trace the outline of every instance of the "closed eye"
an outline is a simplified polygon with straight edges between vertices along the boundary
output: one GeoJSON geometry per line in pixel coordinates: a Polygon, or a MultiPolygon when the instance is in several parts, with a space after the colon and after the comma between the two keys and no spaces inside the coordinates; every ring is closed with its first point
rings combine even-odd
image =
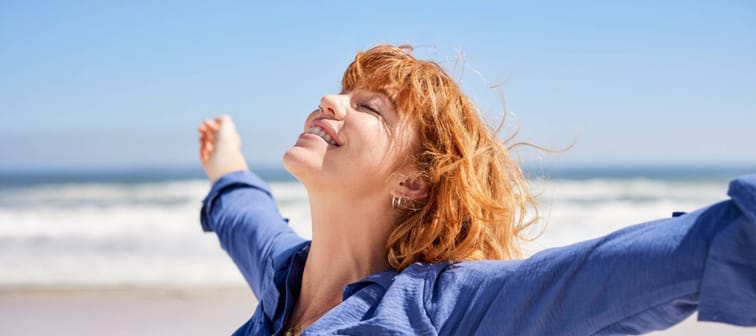
{"type": "Polygon", "coordinates": [[[380,112],[375,108],[367,104],[359,104],[358,107],[365,109],[373,113],[380,115],[380,112]]]}

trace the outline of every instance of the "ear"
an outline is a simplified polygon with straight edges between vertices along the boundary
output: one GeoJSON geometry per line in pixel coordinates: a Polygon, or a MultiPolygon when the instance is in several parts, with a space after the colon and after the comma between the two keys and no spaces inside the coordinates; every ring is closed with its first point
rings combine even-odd
{"type": "Polygon", "coordinates": [[[408,198],[412,200],[419,200],[424,198],[428,196],[428,187],[426,182],[421,177],[416,174],[414,174],[407,177],[400,179],[398,185],[395,189],[397,195],[401,195],[408,198]]]}

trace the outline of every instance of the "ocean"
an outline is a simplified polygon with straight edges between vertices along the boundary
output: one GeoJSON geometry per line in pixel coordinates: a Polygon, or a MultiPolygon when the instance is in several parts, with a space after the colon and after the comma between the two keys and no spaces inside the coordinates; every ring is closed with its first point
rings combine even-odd
{"type": "MultiPolygon", "coordinates": [[[[199,222],[200,204],[211,185],[200,171],[154,170],[115,172],[0,172],[0,289],[64,287],[142,287],[243,286],[244,282],[234,265],[220,248],[216,236],[202,232],[199,222]]],[[[534,253],[544,248],[564,245],[604,235],[625,226],[669,216],[675,211],[690,211],[727,198],[728,182],[738,176],[755,173],[755,168],[574,168],[551,171],[532,170],[528,172],[533,191],[538,193],[540,224],[533,228],[533,234],[542,233],[538,239],[526,245],[526,252],[534,253]]],[[[271,185],[281,212],[303,237],[311,236],[307,196],[303,187],[283,170],[263,169],[257,173],[271,185]]]]}

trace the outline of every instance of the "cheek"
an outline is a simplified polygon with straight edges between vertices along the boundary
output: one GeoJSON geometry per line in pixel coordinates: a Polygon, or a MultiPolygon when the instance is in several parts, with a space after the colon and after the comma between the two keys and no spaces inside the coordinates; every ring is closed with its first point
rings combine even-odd
{"type": "Polygon", "coordinates": [[[363,145],[359,153],[355,153],[355,164],[364,176],[369,172],[380,179],[385,179],[386,176],[405,164],[408,158],[409,146],[412,142],[411,135],[398,132],[389,133],[383,128],[381,129],[363,133],[364,137],[360,139],[363,145]]]}
{"type": "Polygon", "coordinates": [[[382,161],[390,155],[392,144],[391,135],[387,130],[384,124],[378,121],[367,124],[366,127],[361,130],[359,138],[362,155],[369,161],[382,161]]]}

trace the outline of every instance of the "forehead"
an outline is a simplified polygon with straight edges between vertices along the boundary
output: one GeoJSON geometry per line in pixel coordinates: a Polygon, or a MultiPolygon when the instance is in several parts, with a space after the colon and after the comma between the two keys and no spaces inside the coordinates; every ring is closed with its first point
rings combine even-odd
{"type": "Polygon", "coordinates": [[[352,83],[345,83],[342,88],[342,92],[351,92],[355,95],[364,98],[378,98],[385,101],[395,107],[398,94],[396,86],[391,83],[386,83],[381,80],[372,80],[367,79],[352,83]]]}
{"type": "Polygon", "coordinates": [[[354,61],[346,70],[342,79],[342,91],[351,91],[359,89],[375,92],[383,94],[387,97],[395,104],[402,88],[407,86],[408,74],[412,73],[410,58],[405,57],[400,57],[395,54],[388,54],[368,51],[363,53],[358,53],[354,61]]]}
{"type": "Polygon", "coordinates": [[[387,46],[380,46],[358,54],[346,70],[342,79],[342,91],[352,91],[358,88],[380,93],[388,97],[395,110],[402,114],[412,115],[419,117],[436,106],[454,98],[454,94],[449,95],[449,88],[454,86],[452,81],[448,77],[440,66],[434,62],[415,59],[408,50],[387,46]]]}

